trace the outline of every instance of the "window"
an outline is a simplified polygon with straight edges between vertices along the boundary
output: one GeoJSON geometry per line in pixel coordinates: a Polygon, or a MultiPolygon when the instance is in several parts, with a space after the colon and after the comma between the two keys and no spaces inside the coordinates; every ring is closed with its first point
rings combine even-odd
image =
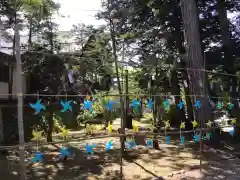
{"type": "Polygon", "coordinates": [[[9,66],[5,65],[4,63],[0,63],[0,82],[9,82],[9,66]]]}

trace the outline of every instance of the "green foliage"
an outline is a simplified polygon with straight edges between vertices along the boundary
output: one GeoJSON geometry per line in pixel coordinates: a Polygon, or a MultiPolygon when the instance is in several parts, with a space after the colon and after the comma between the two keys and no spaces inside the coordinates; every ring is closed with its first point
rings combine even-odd
{"type": "Polygon", "coordinates": [[[52,55],[39,55],[39,53],[25,53],[23,56],[24,64],[24,68],[25,70],[32,79],[31,86],[31,91],[34,92],[53,94],[58,94],[60,89],[63,87],[63,83],[61,79],[62,76],[64,72],[64,68],[63,63],[64,59],[59,57],[60,56],[52,55]]]}
{"type": "Polygon", "coordinates": [[[164,112],[166,113],[163,114],[163,121],[165,121],[173,119],[175,114],[176,114],[176,108],[177,108],[175,104],[171,104],[173,105],[170,105],[168,110],[164,112]]]}
{"type": "Polygon", "coordinates": [[[151,113],[144,113],[143,118],[148,119],[153,119],[153,114],[151,113]]]}
{"type": "Polygon", "coordinates": [[[102,76],[106,74],[112,75],[113,71],[111,66],[112,62],[111,47],[109,44],[110,38],[110,34],[105,32],[105,27],[94,28],[93,26],[87,26],[84,24],[77,24],[79,25],[74,25],[71,31],[71,35],[75,40],[80,45],[83,47],[83,52],[80,58],[78,57],[75,62],[79,67],[80,72],[81,72],[84,77],[89,73],[94,73],[98,75],[102,76]]]}
{"type": "Polygon", "coordinates": [[[53,132],[54,131],[55,133],[59,133],[63,130],[62,129],[64,126],[61,118],[55,114],[53,118],[54,126],[53,132]]]}
{"type": "Polygon", "coordinates": [[[97,115],[98,114],[94,111],[90,111],[84,110],[82,113],[81,111],[77,118],[78,119],[78,123],[81,124],[87,122],[85,121],[93,120],[97,115]]]}
{"type": "Polygon", "coordinates": [[[66,112],[62,113],[63,112],[56,111],[54,114],[54,120],[58,120],[56,121],[62,126],[60,127],[65,126],[66,128],[67,129],[75,128],[78,123],[77,124],[77,120],[74,114],[75,113],[70,112],[66,112]]]}
{"type": "Polygon", "coordinates": [[[98,93],[100,94],[95,94],[93,97],[93,99],[95,99],[93,106],[93,110],[91,111],[86,110],[80,111],[79,115],[77,117],[79,125],[81,123],[87,122],[86,121],[95,119],[97,116],[102,115],[104,110],[103,108],[104,102],[104,98],[102,98],[102,94],[104,93],[98,93]]]}
{"type": "Polygon", "coordinates": [[[128,83],[129,87],[128,85],[128,90],[130,94],[140,94],[145,92],[147,91],[145,91],[139,86],[139,82],[135,80],[139,77],[140,71],[140,69],[129,69],[128,72],[128,83]]]}

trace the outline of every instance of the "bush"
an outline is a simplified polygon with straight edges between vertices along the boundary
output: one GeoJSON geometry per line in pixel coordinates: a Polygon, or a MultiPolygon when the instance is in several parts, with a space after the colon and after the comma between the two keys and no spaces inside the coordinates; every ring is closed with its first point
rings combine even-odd
{"type": "Polygon", "coordinates": [[[80,111],[80,112],[77,118],[78,119],[78,123],[83,123],[89,120],[96,119],[102,119],[105,121],[113,120],[114,119],[121,116],[121,112],[119,103],[116,103],[114,106],[113,111],[109,111],[105,109],[104,105],[106,104],[109,97],[103,97],[102,94],[98,94],[93,97],[95,100],[93,106],[93,110],[91,111],[83,110],[85,111],[80,111]]]}
{"type": "Polygon", "coordinates": [[[163,121],[168,120],[172,120],[174,118],[176,111],[176,106],[177,105],[173,104],[172,105],[171,104],[169,108],[163,115],[163,121]]]}
{"type": "Polygon", "coordinates": [[[78,122],[78,124],[84,123],[89,120],[94,119],[97,115],[98,114],[94,111],[89,111],[85,110],[81,112],[80,113],[77,118],[78,122]]]}

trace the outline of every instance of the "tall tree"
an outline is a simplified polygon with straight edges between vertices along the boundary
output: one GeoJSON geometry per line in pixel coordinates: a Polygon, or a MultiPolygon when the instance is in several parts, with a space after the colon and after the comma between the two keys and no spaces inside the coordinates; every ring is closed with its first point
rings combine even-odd
{"type": "Polygon", "coordinates": [[[237,81],[235,63],[234,52],[234,48],[233,44],[232,37],[230,30],[230,22],[227,17],[227,2],[224,0],[217,0],[216,8],[217,10],[220,27],[221,36],[222,42],[222,50],[224,54],[224,70],[229,74],[230,74],[234,75],[229,77],[230,80],[227,86],[227,87],[229,90],[231,86],[231,97],[233,97],[233,102],[236,102],[233,104],[237,105],[236,100],[237,95],[236,93],[237,81]]]}
{"type": "Polygon", "coordinates": [[[196,111],[196,117],[198,121],[202,124],[207,120],[205,119],[211,119],[211,110],[209,102],[206,95],[206,87],[204,86],[205,82],[205,73],[201,71],[201,70],[205,69],[204,65],[204,61],[202,52],[202,48],[200,39],[199,26],[199,21],[196,4],[195,0],[190,0],[187,2],[183,0],[181,0],[182,15],[183,19],[184,28],[186,44],[189,71],[188,72],[189,76],[189,80],[191,84],[191,88],[192,94],[196,95],[195,96],[194,101],[195,101],[199,100],[201,103],[201,107],[200,111],[196,111]]]}

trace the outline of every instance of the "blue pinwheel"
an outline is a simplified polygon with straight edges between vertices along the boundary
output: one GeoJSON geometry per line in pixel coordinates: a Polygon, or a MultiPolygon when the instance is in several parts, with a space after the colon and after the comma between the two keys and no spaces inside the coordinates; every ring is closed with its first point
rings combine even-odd
{"type": "Polygon", "coordinates": [[[146,146],[149,147],[153,147],[153,140],[151,139],[147,139],[146,142],[146,146]]]}
{"type": "Polygon", "coordinates": [[[147,107],[150,109],[154,108],[153,107],[153,100],[152,99],[148,99],[147,103],[147,107]]]}
{"type": "Polygon", "coordinates": [[[35,115],[40,113],[42,109],[43,110],[46,110],[46,107],[45,106],[41,104],[41,100],[36,100],[38,101],[34,104],[32,104],[30,103],[31,108],[35,109],[35,114],[34,112],[35,115]]]}
{"type": "Polygon", "coordinates": [[[135,140],[132,140],[125,142],[125,147],[130,150],[130,149],[134,149],[132,148],[136,147],[136,143],[135,140]]]}
{"type": "Polygon", "coordinates": [[[64,101],[66,102],[61,101],[61,105],[63,109],[62,108],[61,112],[65,112],[69,110],[70,111],[72,111],[72,107],[71,102],[73,101],[64,101]]]}
{"type": "Polygon", "coordinates": [[[178,104],[178,108],[181,110],[183,108],[184,102],[182,101],[181,100],[178,104]]]}
{"type": "Polygon", "coordinates": [[[231,110],[232,109],[234,105],[232,103],[228,103],[227,106],[228,110],[231,110]]]}
{"type": "Polygon", "coordinates": [[[116,102],[109,99],[105,105],[104,105],[107,110],[109,111],[113,110],[113,105],[117,103],[116,102]]]}
{"type": "Polygon", "coordinates": [[[166,144],[170,144],[171,142],[171,137],[170,136],[166,136],[165,135],[164,140],[166,144]]]}
{"type": "Polygon", "coordinates": [[[195,143],[200,141],[200,134],[195,134],[193,137],[193,139],[195,143]]]}
{"type": "Polygon", "coordinates": [[[181,144],[185,144],[185,137],[183,136],[181,136],[181,140],[180,138],[181,144]]]}
{"type": "Polygon", "coordinates": [[[90,145],[87,143],[85,147],[86,149],[86,153],[91,154],[95,153],[94,152],[93,148],[97,147],[96,146],[96,144],[92,144],[90,145]]]}
{"type": "Polygon", "coordinates": [[[106,151],[108,151],[112,149],[113,148],[113,144],[111,139],[110,141],[106,142],[106,151]]]}
{"type": "Polygon", "coordinates": [[[84,100],[83,106],[82,109],[86,110],[91,111],[92,109],[93,102],[88,100],[84,100]]]}
{"type": "Polygon", "coordinates": [[[218,102],[217,107],[218,109],[222,109],[223,107],[223,106],[222,102],[218,102]]]}
{"type": "Polygon", "coordinates": [[[163,103],[164,109],[168,109],[169,107],[169,102],[166,98],[166,101],[165,99],[163,103]]]}
{"type": "Polygon", "coordinates": [[[43,162],[43,153],[35,153],[33,158],[30,160],[34,163],[41,162],[43,162]]]}
{"type": "Polygon", "coordinates": [[[204,140],[210,140],[212,135],[212,134],[213,133],[209,132],[205,134],[207,135],[204,137],[204,140]]]}
{"type": "Polygon", "coordinates": [[[234,126],[229,132],[229,133],[233,138],[235,131],[234,130],[234,126]]]}
{"type": "Polygon", "coordinates": [[[201,106],[201,104],[199,100],[197,100],[194,105],[195,108],[200,108],[201,106]]]}
{"type": "Polygon", "coordinates": [[[71,156],[71,154],[69,150],[69,148],[67,148],[63,147],[65,148],[60,148],[60,154],[58,158],[56,160],[66,159],[67,158],[71,156]]]}
{"type": "Polygon", "coordinates": [[[140,101],[136,99],[132,99],[134,100],[130,103],[130,107],[134,108],[135,110],[139,108],[141,105],[140,101]]]}

